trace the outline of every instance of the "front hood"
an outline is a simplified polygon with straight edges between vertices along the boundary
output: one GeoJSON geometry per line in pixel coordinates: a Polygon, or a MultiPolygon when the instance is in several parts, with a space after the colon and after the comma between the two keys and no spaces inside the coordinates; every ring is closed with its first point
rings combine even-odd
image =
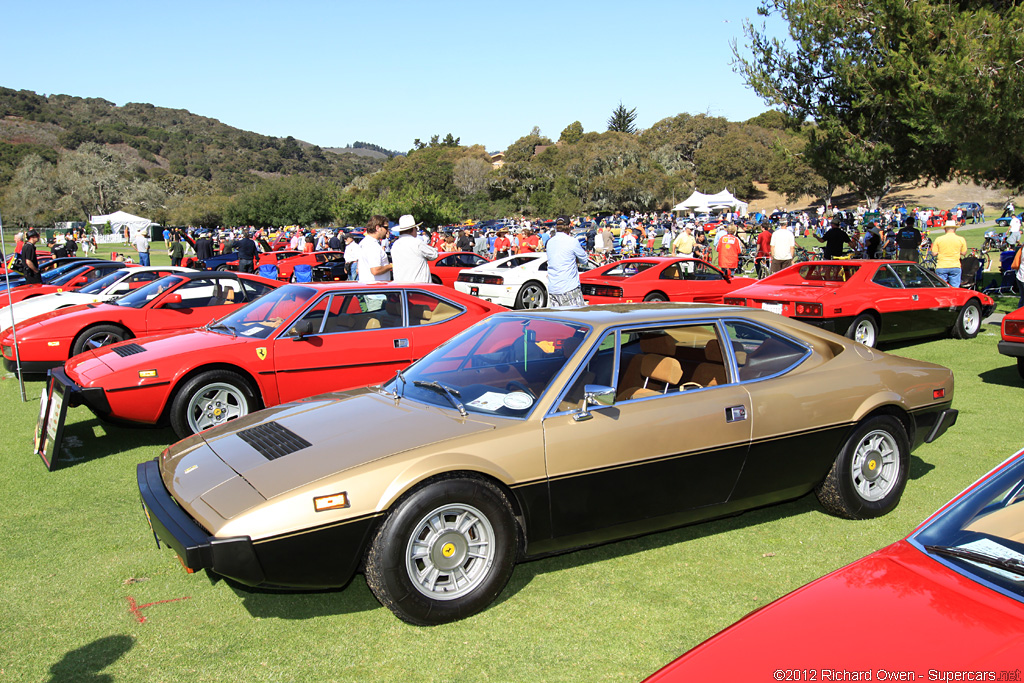
{"type": "Polygon", "coordinates": [[[468,418],[462,419],[451,411],[404,400],[396,406],[392,398],[379,394],[374,388],[332,393],[269,408],[195,435],[171,447],[160,460],[163,480],[180,500],[190,502],[238,473],[266,500],[336,473],[411,449],[494,429],[493,425],[468,418]],[[269,439],[278,444],[277,448],[265,448],[249,429],[258,425],[277,430],[269,439]]]}
{"type": "Polygon", "coordinates": [[[49,313],[54,313],[76,305],[94,303],[109,300],[110,297],[106,296],[83,294],[76,292],[57,292],[27,299],[14,303],[12,307],[8,307],[0,313],[0,330],[8,329],[11,324],[11,310],[13,309],[15,323],[20,323],[31,318],[49,313]]]}
{"type": "MultiPolygon", "coordinates": [[[[95,381],[100,378],[98,362],[113,373],[144,368],[158,370],[161,376],[171,372],[182,364],[176,360],[171,367],[166,361],[185,355],[201,351],[205,354],[222,346],[231,345],[238,340],[234,337],[200,330],[188,329],[123,341],[75,356],[66,366],[70,376],[72,372],[80,374],[84,378],[95,381]],[[126,354],[126,347],[132,350],[126,354]]],[[[217,359],[207,358],[211,362],[217,359]]]]}
{"type": "Polygon", "coordinates": [[[86,320],[91,319],[92,315],[91,311],[97,307],[106,306],[110,306],[110,304],[100,303],[98,304],[89,303],[85,304],[80,304],[54,311],[50,311],[25,320],[27,324],[37,325],[45,327],[50,324],[55,320],[70,322],[84,316],[86,320]]]}
{"type": "Polygon", "coordinates": [[[734,680],[763,680],[779,667],[819,670],[916,669],[920,674],[930,669],[1017,669],[1024,644],[1024,614],[1020,603],[960,575],[903,540],[797,590],[741,620],[684,655],[675,664],[674,672],[681,676],[665,680],[702,680],[702,674],[721,670],[726,664],[734,680]]]}

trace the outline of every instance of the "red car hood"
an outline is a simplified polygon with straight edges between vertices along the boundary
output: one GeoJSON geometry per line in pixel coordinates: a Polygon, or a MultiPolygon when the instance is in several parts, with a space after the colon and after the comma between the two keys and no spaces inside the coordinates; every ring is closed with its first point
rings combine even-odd
{"type": "Polygon", "coordinates": [[[969,680],[928,678],[929,671],[994,671],[1019,669],[1024,648],[1024,610],[1021,603],[964,577],[926,555],[904,540],[885,548],[793,592],[755,612],[690,651],[651,677],[647,681],[692,681],[728,679],[738,681],[813,680],[914,680],[881,677],[878,672],[915,671],[919,680],[969,680]],[[824,678],[821,671],[871,671],[871,678],[824,678]],[[816,678],[779,678],[778,670],[814,670],[816,678]]]}
{"type": "Polygon", "coordinates": [[[164,370],[171,369],[165,364],[170,360],[182,355],[201,351],[205,352],[223,346],[228,346],[238,342],[238,337],[199,330],[182,330],[159,335],[127,340],[119,343],[88,351],[74,357],[66,363],[65,368],[70,378],[76,381],[95,381],[104,375],[143,367],[164,370]],[[144,351],[125,356],[118,355],[113,349],[133,344],[142,347],[144,351]]]}

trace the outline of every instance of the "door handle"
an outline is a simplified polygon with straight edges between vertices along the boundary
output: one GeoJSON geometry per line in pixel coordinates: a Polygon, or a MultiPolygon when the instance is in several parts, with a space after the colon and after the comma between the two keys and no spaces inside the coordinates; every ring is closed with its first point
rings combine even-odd
{"type": "Polygon", "coordinates": [[[732,406],[725,409],[727,423],[747,420],[747,412],[745,406],[741,405],[736,406],[732,406]]]}
{"type": "Polygon", "coordinates": [[[405,348],[409,347],[409,339],[394,339],[394,348],[398,349],[405,348]]]}

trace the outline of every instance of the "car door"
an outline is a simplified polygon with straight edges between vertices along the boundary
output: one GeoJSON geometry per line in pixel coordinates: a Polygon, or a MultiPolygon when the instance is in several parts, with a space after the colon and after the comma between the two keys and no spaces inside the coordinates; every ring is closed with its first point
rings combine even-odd
{"type": "Polygon", "coordinates": [[[677,262],[669,265],[659,274],[659,284],[665,287],[671,301],[686,301],[720,303],[724,295],[731,289],[723,273],[709,264],[698,260],[677,262]]]}
{"type": "Polygon", "coordinates": [[[411,363],[416,356],[414,329],[407,324],[409,318],[405,298],[401,291],[390,289],[369,289],[365,291],[342,290],[323,295],[298,318],[272,341],[272,361],[281,402],[332,391],[383,381],[411,363]]]}
{"type": "Polygon", "coordinates": [[[936,334],[946,329],[941,325],[942,312],[938,310],[939,306],[937,290],[918,265],[907,263],[881,264],[872,278],[872,282],[883,288],[873,298],[881,316],[879,339],[896,340],[936,334]]]}
{"type": "Polygon", "coordinates": [[[649,329],[626,329],[609,333],[597,346],[543,424],[554,537],[574,540],[569,545],[601,541],[679,524],[703,515],[695,509],[726,502],[738,478],[751,440],[751,401],[744,387],[732,381],[733,372],[723,351],[717,326],[711,322],[649,329]],[[615,404],[591,407],[589,419],[579,420],[578,405],[588,383],[615,387],[615,404]],[[642,370],[651,365],[671,368],[663,382],[642,370]]]}
{"type": "Polygon", "coordinates": [[[246,300],[242,287],[235,277],[224,277],[221,272],[215,275],[198,276],[185,281],[174,289],[163,294],[151,303],[146,315],[146,333],[151,335],[175,330],[197,328],[232,311],[246,300]],[[181,300],[177,301],[175,295],[179,296],[181,300]]]}

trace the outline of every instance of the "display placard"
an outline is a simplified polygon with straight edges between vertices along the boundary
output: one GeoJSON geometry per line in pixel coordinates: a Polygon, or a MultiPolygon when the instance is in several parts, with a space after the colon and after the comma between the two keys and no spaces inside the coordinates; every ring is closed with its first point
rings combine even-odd
{"type": "Polygon", "coordinates": [[[40,412],[37,424],[35,439],[35,450],[49,471],[53,470],[60,455],[67,408],[64,385],[56,381],[53,375],[49,375],[46,387],[41,398],[40,412]]]}

